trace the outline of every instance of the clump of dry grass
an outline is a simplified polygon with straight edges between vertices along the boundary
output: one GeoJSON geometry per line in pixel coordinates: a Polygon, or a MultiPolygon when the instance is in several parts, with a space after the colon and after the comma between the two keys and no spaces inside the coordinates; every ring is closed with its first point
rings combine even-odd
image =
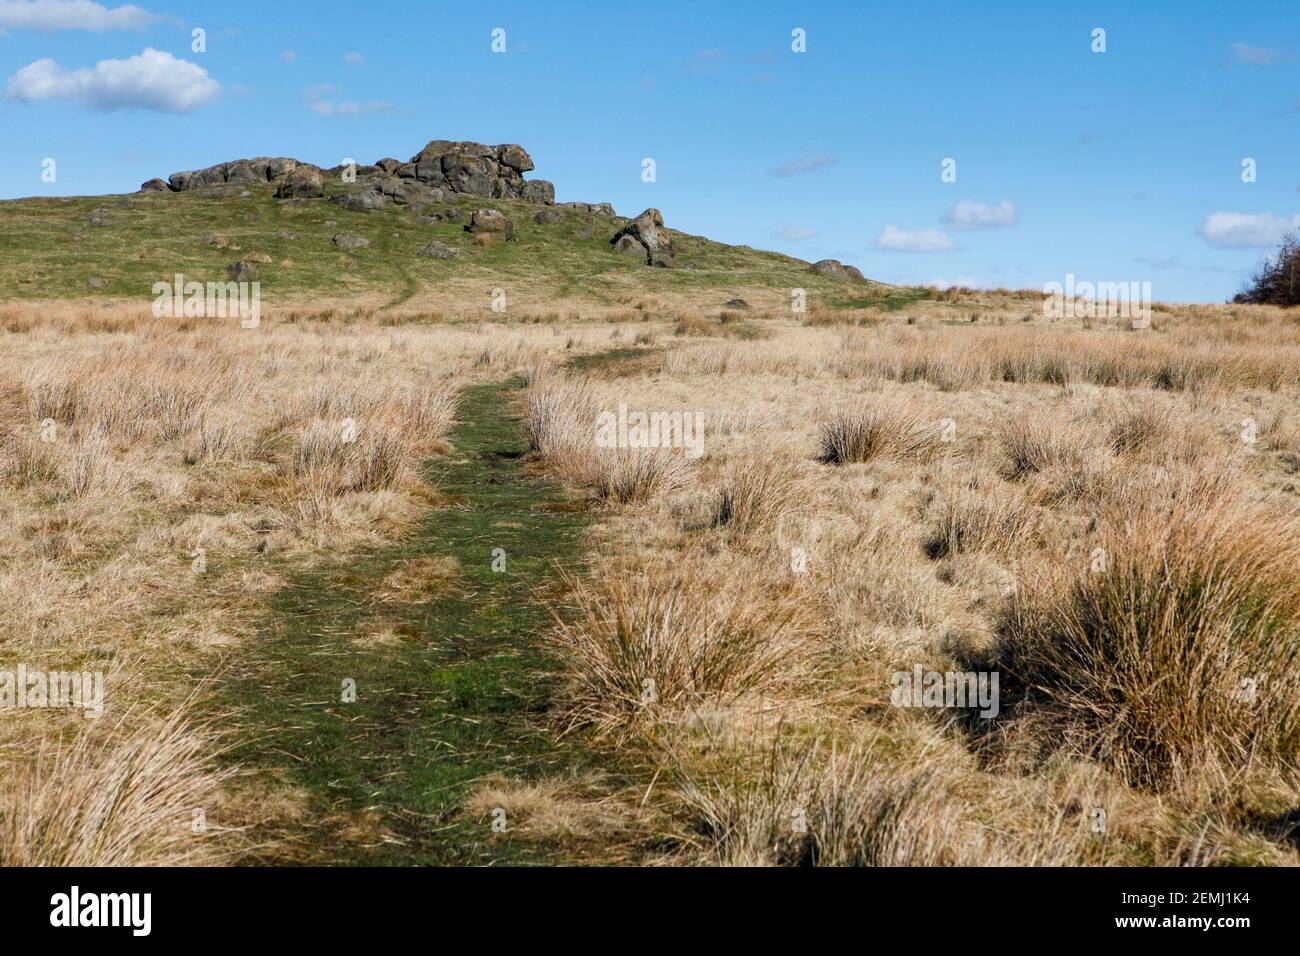
{"type": "Polygon", "coordinates": [[[1018,592],[1000,632],[999,659],[1024,696],[1015,713],[1035,716],[1078,751],[1097,757],[1138,786],[1175,790],[1195,778],[1231,779],[1257,768],[1295,773],[1300,752],[1300,542],[1295,522],[1240,501],[1175,499],[1169,508],[1131,500],[1107,515],[1089,564],[1073,572],[1045,573],[1018,592]]]}
{"type": "Polygon", "coordinates": [[[1058,469],[1068,471],[1079,471],[1087,467],[1091,459],[1092,437],[1088,429],[1072,421],[1061,421],[1057,416],[1043,417],[1021,416],[1006,423],[998,430],[997,438],[1004,457],[1004,475],[1010,480],[1016,480],[1035,473],[1058,469]]]}
{"type": "Polygon", "coordinates": [[[565,665],[567,677],[563,706],[571,726],[593,725],[600,734],[621,733],[676,717],[703,704],[730,703],[760,689],[770,692],[798,677],[800,653],[808,638],[802,603],[789,593],[754,581],[723,581],[698,562],[626,574],[610,574],[598,580],[571,579],[573,614],[552,607],[555,624],[547,643],[565,665]]]}
{"type": "Polygon", "coordinates": [[[709,855],[728,865],[898,866],[979,865],[988,862],[990,847],[955,789],[953,777],[936,753],[887,757],[879,743],[854,742],[842,752],[822,741],[790,750],[778,739],[756,768],[737,756],[731,773],[701,781],[688,773],[681,783],[681,798],[692,829],[705,835],[709,855]]]}
{"type": "Polygon", "coordinates": [[[862,463],[884,456],[898,461],[924,460],[938,451],[942,444],[943,423],[926,421],[921,415],[896,402],[879,401],[858,408],[838,410],[821,428],[818,461],[831,464],[862,463]]]}
{"type": "Polygon", "coordinates": [[[1032,541],[1040,526],[1040,518],[1031,503],[1017,495],[995,495],[991,493],[968,490],[943,499],[938,506],[934,524],[924,544],[926,554],[934,560],[957,554],[985,551],[1005,558],[1021,553],[1032,541]]]}
{"type": "Polygon", "coordinates": [[[50,443],[43,442],[22,429],[13,428],[0,431],[0,483],[17,488],[23,488],[55,480],[58,475],[58,463],[50,443]]]}
{"type": "Polygon", "coordinates": [[[1167,410],[1145,405],[1140,405],[1119,414],[1111,423],[1108,434],[1109,446],[1118,454],[1137,454],[1154,448],[1170,439],[1172,431],[1171,416],[1167,410]]]}
{"type": "Polygon", "coordinates": [[[636,447],[628,448],[606,448],[597,446],[598,401],[590,384],[582,380],[546,375],[534,382],[527,392],[525,427],[531,450],[537,453],[566,481],[585,490],[597,501],[625,504],[640,502],[682,487],[689,481],[690,467],[681,449],[636,447]]]}
{"type": "Polygon", "coordinates": [[[219,850],[209,834],[193,831],[193,811],[211,809],[218,789],[229,774],[211,768],[215,739],[209,730],[189,724],[179,709],[160,723],[146,723],[131,731],[120,725],[104,733],[83,730],[72,742],[7,771],[0,785],[0,863],[11,866],[85,866],[192,865],[219,862],[219,850]]]}
{"type": "Polygon", "coordinates": [[[739,534],[760,533],[772,529],[798,498],[800,489],[798,474],[791,464],[775,454],[770,453],[741,461],[730,473],[712,501],[710,522],[713,527],[726,527],[739,534]]]}

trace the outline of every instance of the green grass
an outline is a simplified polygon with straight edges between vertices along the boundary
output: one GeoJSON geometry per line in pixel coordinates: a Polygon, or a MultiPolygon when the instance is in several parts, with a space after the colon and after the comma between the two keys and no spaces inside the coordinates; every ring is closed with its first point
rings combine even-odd
{"type": "Polygon", "coordinates": [[[505,286],[514,281],[540,285],[549,295],[609,304],[625,300],[629,275],[644,293],[718,290],[729,295],[746,287],[807,289],[810,296],[840,296],[849,283],[812,274],[802,260],[673,231],[678,262],[690,268],[654,269],[612,249],[608,241],[622,220],[569,212],[555,225],[535,224],[530,216],[543,207],[518,201],[465,196],[424,208],[422,215],[454,205],[463,211],[462,221],[421,225],[410,208],[393,205],[379,212],[349,212],[323,198],[294,206],[273,198],[271,185],[252,185],[248,197],[187,193],[12,200],[0,203],[0,300],[99,297],[153,301],[152,284],[183,273],[189,281],[223,280],[225,267],[248,254],[263,253],[274,261],[260,265],[263,305],[345,298],[380,293],[386,305],[402,304],[453,279],[478,278],[505,286]],[[513,220],[515,240],[489,248],[475,247],[463,227],[472,209],[497,207],[513,220]],[[372,245],[347,253],[355,262],[350,270],[339,265],[345,253],[331,242],[337,232],[361,235],[372,245]],[[453,260],[421,259],[415,254],[434,239],[465,250],[453,260]],[[209,234],[221,235],[239,248],[221,250],[202,241],[209,234]],[[109,225],[98,227],[88,224],[97,209],[109,225]],[[583,227],[594,227],[591,238],[578,238],[583,227]],[[105,288],[91,288],[91,279],[108,281],[105,288]]]}
{"type": "Polygon", "coordinates": [[[584,748],[558,739],[542,722],[556,669],[537,649],[536,635],[549,621],[533,590],[548,586],[558,566],[574,566],[588,513],[553,506],[568,502],[560,486],[522,475],[519,457],[526,449],[519,423],[510,416],[511,390],[488,384],[464,392],[450,456],[431,465],[430,481],[458,504],[433,511],[416,534],[400,543],[299,575],[274,598],[255,650],[218,696],[219,706],[234,706],[257,735],[229,755],[261,780],[283,781],[309,795],[303,825],[256,835],[266,845],[244,862],[284,862],[287,847],[294,862],[367,865],[533,863],[597,859],[601,849],[573,841],[547,844],[491,832],[489,820],[470,819],[459,809],[476,782],[496,773],[520,781],[565,774],[584,766],[584,748]],[[399,615],[405,637],[400,646],[359,646],[350,636],[376,614],[370,604],[377,583],[412,558],[451,556],[461,567],[450,591],[426,604],[384,605],[383,620],[399,615]],[[359,838],[349,823],[368,815],[393,842],[359,838]],[[356,680],[355,703],[340,701],[343,679],[356,680]],[[494,548],[505,549],[506,572],[491,569],[494,548]]]}

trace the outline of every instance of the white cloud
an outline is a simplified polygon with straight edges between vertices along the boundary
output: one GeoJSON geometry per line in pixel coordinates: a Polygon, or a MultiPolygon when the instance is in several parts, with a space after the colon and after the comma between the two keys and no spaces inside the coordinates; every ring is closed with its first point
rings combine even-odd
{"type": "Polygon", "coordinates": [[[820,235],[817,230],[809,227],[793,225],[789,225],[782,229],[772,234],[773,238],[777,238],[789,241],[802,241],[815,238],[820,235]]]}
{"type": "Polygon", "coordinates": [[[995,283],[985,277],[965,275],[953,277],[934,277],[926,284],[936,289],[961,288],[987,291],[998,287],[995,283]]]}
{"type": "Polygon", "coordinates": [[[1279,218],[1267,213],[1251,214],[1220,211],[1206,217],[1200,225],[1197,231],[1200,236],[1212,245],[1223,248],[1245,248],[1277,245],[1288,231],[1300,229],[1300,212],[1288,220],[1279,218]]]}
{"type": "Polygon", "coordinates": [[[957,248],[949,236],[940,230],[932,228],[912,231],[899,229],[891,224],[885,227],[872,243],[876,250],[891,252],[936,253],[953,251],[957,248]]]}
{"type": "Polygon", "coordinates": [[[1231,59],[1237,62],[1260,66],[1270,65],[1277,62],[1287,62],[1294,59],[1294,55],[1284,50],[1253,47],[1241,42],[1231,44],[1231,59]]]}
{"type": "Polygon", "coordinates": [[[134,108],[176,113],[187,112],[207,104],[221,92],[221,86],[200,66],[147,47],[141,54],[122,60],[103,60],[91,68],[67,70],[51,59],[38,60],[20,69],[7,83],[4,99],[30,103],[58,99],[72,100],[98,112],[134,108]]]}
{"type": "Polygon", "coordinates": [[[0,28],[36,30],[42,31],[75,30],[98,32],[110,30],[141,30],[157,20],[158,16],[133,5],[125,5],[109,9],[91,0],[0,0],[0,28]]]}
{"type": "Polygon", "coordinates": [[[995,206],[971,200],[962,200],[945,213],[942,221],[951,228],[961,230],[993,229],[1009,227],[1018,223],[1018,211],[1014,203],[1005,200],[995,206]]]}
{"type": "Polygon", "coordinates": [[[365,62],[365,57],[359,53],[355,52],[349,52],[342,57],[342,61],[350,65],[363,65],[365,62]]]}
{"type": "Polygon", "coordinates": [[[280,59],[285,62],[294,62],[297,58],[297,53],[293,50],[283,50],[279,55],[280,59]]]}
{"type": "Polygon", "coordinates": [[[836,159],[828,155],[806,155],[800,159],[791,161],[769,170],[769,174],[775,177],[787,177],[800,174],[813,172],[823,167],[837,165],[836,159]]]}
{"type": "Polygon", "coordinates": [[[319,115],[329,117],[349,116],[372,112],[391,112],[395,109],[390,103],[383,101],[369,101],[363,102],[343,100],[335,100],[331,95],[337,91],[331,84],[321,84],[305,88],[303,92],[304,101],[308,109],[319,115]]]}

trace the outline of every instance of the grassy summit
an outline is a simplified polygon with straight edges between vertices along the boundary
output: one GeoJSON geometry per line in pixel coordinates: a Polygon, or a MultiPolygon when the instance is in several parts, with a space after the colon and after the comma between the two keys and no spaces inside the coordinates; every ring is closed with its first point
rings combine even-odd
{"type": "Polygon", "coordinates": [[[325,298],[363,300],[374,306],[416,305],[426,298],[488,296],[493,286],[549,303],[618,304],[631,292],[697,297],[716,290],[723,301],[746,290],[758,290],[768,308],[789,307],[790,289],[804,288],[810,302],[852,298],[873,286],[813,274],[804,260],[672,231],[681,269],[653,269],[611,247],[609,239],[626,220],[515,200],[456,195],[416,213],[407,205],[366,212],[349,211],[326,199],[290,202],[273,198],[274,184],[253,184],[230,196],[201,191],[51,199],[37,198],[0,202],[0,299],[64,299],[90,295],[150,301],[152,284],[180,273],[199,282],[222,280],[229,264],[252,256],[259,264],[263,301],[268,305],[320,303],[325,298]],[[514,221],[514,239],[488,247],[475,245],[464,225],[476,208],[497,208],[514,221]],[[462,251],[454,259],[419,258],[416,253],[434,240],[462,251]],[[370,246],[348,251],[332,241],[340,233],[369,239],[370,246]],[[421,217],[455,207],[462,211],[459,221],[420,222],[421,217]],[[561,216],[557,223],[537,224],[532,215],[551,207],[561,216]]]}

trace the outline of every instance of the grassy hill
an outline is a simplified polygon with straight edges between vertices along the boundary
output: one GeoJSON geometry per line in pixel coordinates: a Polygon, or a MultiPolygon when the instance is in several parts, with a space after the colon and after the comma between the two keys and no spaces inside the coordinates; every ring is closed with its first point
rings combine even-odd
{"type": "Polygon", "coordinates": [[[0,300],[68,299],[90,296],[151,301],[153,283],[183,272],[187,280],[223,280],[226,266],[244,257],[258,256],[265,305],[318,304],[324,299],[362,301],[375,307],[422,306],[489,296],[491,287],[507,288],[517,299],[560,308],[569,303],[612,306],[646,293],[702,303],[748,293],[767,309],[788,309],[791,288],[805,288],[810,304],[847,301],[887,287],[816,275],[803,260],[672,232],[681,269],[653,269],[612,249],[609,240],[624,219],[557,209],[563,218],[554,224],[536,224],[531,216],[547,207],[514,200],[459,196],[416,213],[404,205],[368,212],[351,212],[324,198],[294,204],[273,198],[273,184],[248,186],[246,196],[191,192],[67,198],[37,198],[0,202],[0,300]],[[491,247],[476,246],[463,227],[474,208],[498,208],[514,221],[514,240],[491,247]],[[462,250],[456,259],[417,258],[418,251],[434,240],[462,250]],[[365,237],[371,245],[357,250],[340,249],[332,239],[341,233],[365,237]],[[418,222],[419,215],[459,207],[461,221],[418,222]],[[224,249],[204,237],[222,237],[224,249]]]}

